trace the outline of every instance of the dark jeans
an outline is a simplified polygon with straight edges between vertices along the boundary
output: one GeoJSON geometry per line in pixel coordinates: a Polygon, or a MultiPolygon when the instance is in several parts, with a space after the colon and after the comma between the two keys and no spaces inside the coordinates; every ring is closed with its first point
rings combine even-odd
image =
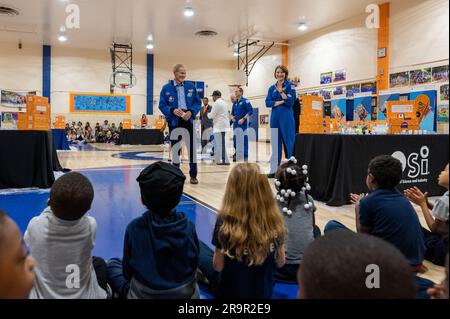
{"type": "Polygon", "coordinates": [[[448,235],[445,236],[438,234],[433,233],[426,229],[422,227],[422,231],[425,245],[426,249],[425,254],[425,259],[430,261],[435,264],[441,266],[445,266],[445,260],[448,253],[448,235]]]}
{"type": "Polygon", "coordinates": [[[226,132],[221,132],[217,133],[214,133],[215,147],[215,151],[214,149],[215,155],[214,154],[216,163],[220,163],[220,162],[224,163],[228,163],[229,161],[226,150],[226,143],[225,139],[226,135],[226,132]]]}
{"type": "Polygon", "coordinates": [[[215,271],[213,267],[213,257],[214,251],[205,244],[204,242],[200,241],[199,262],[198,267],[209,282],[209,285],[204,284],[206,283],[199,282],[199,284],[210,293],[216,297],[217,290],[220,282],[220,273],[215,271]]]}
{"type": "Polygon", "coordinates": [[[179,168],[180,164],[181,147],[178,148],[178,154],[175,154],[176,150],[175,151],[174,145],[178,143],[184,139],[184,138],[189,139],[184,141],[188,148],[189,156],[189,167],[190,165],[189,175],[194,178],[197,177],[197,171],[198,173],[196,158],[196,137],[193,131],[193,123],[179,119],[179,124],[175,127],[170,126],[169,129],[170,138],[172,149],[172,163],[179,168]],[[182,128],[185,129],[184,133],[185,135],[172,136],[172,131],[178,128],[182,128]]]}
{"type": "Polygon", "coordinates": [[[103,290],[107,291],[107,268],[106,263],[102,258],[93,256],[92,258],[93,264],[94,269],[96,274],[98,284],[103,290]]]}

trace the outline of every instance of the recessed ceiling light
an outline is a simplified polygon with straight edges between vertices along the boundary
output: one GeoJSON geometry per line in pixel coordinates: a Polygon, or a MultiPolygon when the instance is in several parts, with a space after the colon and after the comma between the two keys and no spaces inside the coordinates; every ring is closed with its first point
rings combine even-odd
{"type": "Polygon", "coordinates": [[[189,17],[195,16],[194,15],[195,13],[193,8],[191,7],[185,7],[184,12],[184,16],[189,17]]]}
{"type": "Polygon", "coordinates": [[[233,55],[234,57],[238,57],[239,56],[238,52],[234,51],[236,52],[233,52],[233,55]]]}
{"type": "Polygon", "coordinates": [[[67,36],[63,35],[59,35],[58,37],[58,41],[62,42],[66,42],[67,40],[67,36]]]}
{"type": "Polygon", "coordinates": [[[151,34],[149,34],[147,39],[149,40],[147,41],[153,41],[153,35],[151,34]]]}
{"type": "Polygon", "coordinates": [[[302,22],[302,23],[299,24],[298,29],[300,31],[306,31],[308,28],[307,24],[302,22]]]}

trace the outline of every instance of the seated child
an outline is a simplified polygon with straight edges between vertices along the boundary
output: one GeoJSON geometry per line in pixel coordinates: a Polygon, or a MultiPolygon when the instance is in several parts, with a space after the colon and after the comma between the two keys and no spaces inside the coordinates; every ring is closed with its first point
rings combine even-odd
{"type": "Polygon", "coordinates": [[[19,230],[14,221],[7,216],[4,212],[0,210],[0,299],[27,299],[33,286],[35,276],[34,269],[34,260],[29,253],[28,248],[25,246],[19,230]]]}
{"type": "MultiPolygon", "coordinates": [[[[408,260],[414,271],[417,271],[421,269],[425,248],[421,226],[417,214],[409,201],[396,187],[402,179],[402,165],[400,161],[389,155],[376,156],[369,164],[366,184],[371,192],[368,196],[351,194],[352,201],[355,205],[355,212],[356,228],[358,232],[367,233],[386,240],[392,244],[400,250],[408,260]]],[[[345,226],[335,221],[329,221],[325,227],[325,233],[335,229],[346,228],[345,226]]]]}
{"type": "Polygon", "coordinates": [[[405,190],[405,195],[414,203],[420,206],[430,231],[422,227],[426,249],[425,255],[425,259],[429,260],[435,264],[442,266],[445,264],[445,257],[448,252],[449,219],[449,167],[447,163],[446,168],[440,173],[438,180],[439,185],[447,189],[446,193],[433,206],[428,200],[428,194],[415,187],[405,190]]]}
{"type": "Polygon", "coordinates": [[[132,221],[127,227],[125,235],[123,260],[113,258],[108,263],[108,281],[113,289],[121,298],[138,299],[183,299],[188,298],[199,299],[199,291],[195,276],[198,264],[199,244],[194,225],[187,218],[184,213],[179,212],[175,209],[181,198],[186,175],[178,168],[162,161],[149,166],[141,172],[137,180],[140,186],[142,202],[149,209],[142,216],[132,221]]]}
{"type": "Polygon", "coordinates": [[[217,298],[236,299],[270,299],[275,282],[274,278],[276,267],[282,267],[285,261],[284,242],[285,234],[284,221],[279,211],[267,178],[261,171],[257,164],[249,163],[241,163],[234,167],[229,176],[224,197],[214,230],[212,243],[215,247],[214,254],[205,243],[201,245],[200,269],[209,281],[217,298]],[[218,277],[211,268],[220,273],[218,277]]]}
{"type": "Polygon", "coordinates": [[[305,248],[316,238],[315,233],[320,236],[320,231],[315,224],[315,218],[314,213],[316,210],[313,199],[307,192],[312,189],[308,182],[307,171],[308,167],[304,164],[301,169],[297,164],[297,160],[293,157],[287,162],[281,165],[277,170],[275,184],[277,191],[277,199],[279,207],[287,228],[287,233],[285,238],[286,252],[286,264],[276,272],[276,280],[280,282],[288,282],[296,283],[298,269],[301,263],[305,248]]]}
{"type": "Polygon", "coordinates": [[[105,278],[106,272],[105,262],[100,258],[92,257],[92,251],[95,245],[96,229],[96,220],[92,217],[85,214],[90,210],[94,195],[94,190],[89,180],[81,174],[73,172],[62,176],[56,180],[51,189],[47,208],[38,216],[33,218],[29,223],[23,239],[30,248],[30,252],[36,260],[36,274],[35,285],[29,298],[38,299],[105,299],[107,295],[106,291],[107,287],[105,278]]]}
{"type": "Polygon", "coordinates": [[[344,230],[336,230],[314,240],[306,250],[299,270],[298,281],[300,286],[299,299],[414,299],[416,294],[414,275],[411,271],[407,261],[398,249],[384,240],[365,234],[358,234],[344,230]]]}

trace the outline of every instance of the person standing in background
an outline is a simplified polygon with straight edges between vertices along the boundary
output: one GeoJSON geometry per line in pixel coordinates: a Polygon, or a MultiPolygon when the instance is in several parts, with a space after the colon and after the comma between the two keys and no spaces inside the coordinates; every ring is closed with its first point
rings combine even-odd
{"type": "Polygon", "coordinates": [[[213,120],[207,117],[209,112],[210,114],[212,107],[209,103],[209,99],[206,97],[202,99],[203,103],[203,105],[202,109],[200,113],[201,127],[201,138],[202,154],[206,151],[205,148],[210,141],[211,143],[213,139],[212,132],[213,124],[213,120]]]}
{"type": "Polygon", "coordinates": [[[142,116],[140,122],[140,127],[142,128],[146,128],[148,124],[148,122],[146,114],[142,114],[142,116]]]}
{"type": "Polygon", "coordinates": [[[214,133],[215,149],[215,161],[217,165],[230,165],[228,158],[226,150],[226,134],[229,130],[229,117],[228,108],[226,102],[222,98],[221,92],[216,90],[212,95],[214,103],[212,109],[210,113],[208,113],[208,117],[213,120],[214,124],[213,129],[214,133]]]}
{"type": "Polygon", "coordinates": [[[231,115],[231,119],[233,123],[233,145],[235,150],[235,154],[233,156],[233,161],[248,161],[248,137],[247,133],[248,125],[248,120],[253,113],[253,109],[251,103],[247,99],[243,97],[243,88],[238,88],[235,92],[236,101],[233,103],[231,115]],[[242,140],[245,143],[242,146],[242,140]],[[239,145],[236,144],[238,139],[239,145]]]}

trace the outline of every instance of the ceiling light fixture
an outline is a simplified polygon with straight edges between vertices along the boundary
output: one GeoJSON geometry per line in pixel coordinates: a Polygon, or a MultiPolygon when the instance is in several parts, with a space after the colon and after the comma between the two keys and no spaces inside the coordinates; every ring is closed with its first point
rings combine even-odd
{"type": "Polygon", "coordinates": [[[298,30],[301,31],[306,31],[308,28],[307,24],[305,22],[301,22],[298,26],[298,30]]]}
{"type": "Polygon", "coordinates": [[[186,17],[190,17],[194,16],[195,12],[193,8],[191,7],[185,7],[184,10],[184,16],[186,17]]]}

